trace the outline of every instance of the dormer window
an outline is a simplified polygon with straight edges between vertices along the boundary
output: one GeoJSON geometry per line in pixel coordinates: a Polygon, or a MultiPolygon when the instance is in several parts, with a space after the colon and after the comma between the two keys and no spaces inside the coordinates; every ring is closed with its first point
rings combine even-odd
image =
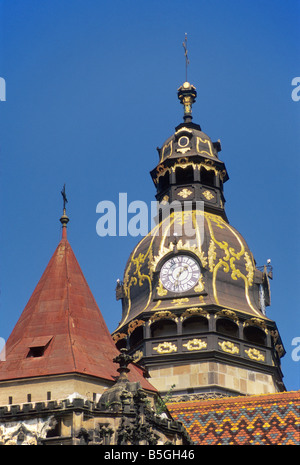
{"type": "Polygon", "coordinates": [[[35,347],[31,347],[28,353],[27,357],[40,357],[44,355],[45,347],[46,346],[39,346],[35,347]]]}
{"type": "Polygon", "coordinates": [[[27,358],[34,357],[34,358],[41,357],[43,356],[50,343],[52,339],[52,336],[43,336],[35,338],[31,341],[31,342],[29,346],[29,350],[27,354],[27,358]]]}

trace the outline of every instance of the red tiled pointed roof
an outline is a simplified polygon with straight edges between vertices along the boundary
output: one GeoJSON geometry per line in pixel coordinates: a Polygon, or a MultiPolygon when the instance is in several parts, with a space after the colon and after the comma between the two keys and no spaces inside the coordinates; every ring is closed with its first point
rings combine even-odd
{"type": "MultiPolygon", "coordinates": [[[[0,380],[8,380],[58,374],[79,373],[93,376],[113,381],[118,376],[117,367],[113,360],[119,353],[113,341],[99,309],[79,265],[66,236],[66,228],[63,228],[62,238],[7,342],[6,347],[6,361],[0,363],[0,380]]],[[[143,377],[142,370],[131,364],[128,377],[130,381],[140,381],[143,388],[155,391],[154,387],[143,377]]]]}

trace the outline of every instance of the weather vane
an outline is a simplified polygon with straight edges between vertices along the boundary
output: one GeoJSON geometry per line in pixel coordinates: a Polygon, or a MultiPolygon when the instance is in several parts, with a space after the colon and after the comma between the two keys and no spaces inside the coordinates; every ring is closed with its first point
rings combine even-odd
{"type": "Polygon", "coordinates": [[[66,208],[66,203],[68,203],[68,201],[66,196],[65,187],[65,183],[61,192],[63,199],[63,209],[65,212],[66,208]]]}
{"type": "Polygon", "coordinates": [[[188,66],[190,62],[189,61],[188,57],[187,42],[187,33],[185,33],[185,39],[182,45],[183,45],[183,47],[185,51],[185,55],[186,69],[186,83],[187,81],[187,76],[188,66]]]}
{"type": "Polygon", "coordinates": [[[66,198],[65,184],[64,184],[61,194],[63,198],[63,214],[60,219],[63,229],[62,239],[63,237],[63,239],[67,237],[66,234],[67,234],[66,231],[67,224],[69,221],[69,219],[67,215],[66,214],[66,203],[68,203],[67,196],[66,198]]]}
{"type": "Polygon", "coordinates": [[[188,56],[187,43],[187,33],[185,33],[185,39],[182,44],[184,49],[186,69],[186,79],[184,83],[179,87],[178,92],[178,97],[181,103],[184,107],[184,121],[187,123],[191,122],[192,118],[192,105],[195,101],[197,96],[196,88],[188,82],[188,66],[190,63],[188,56]]]}

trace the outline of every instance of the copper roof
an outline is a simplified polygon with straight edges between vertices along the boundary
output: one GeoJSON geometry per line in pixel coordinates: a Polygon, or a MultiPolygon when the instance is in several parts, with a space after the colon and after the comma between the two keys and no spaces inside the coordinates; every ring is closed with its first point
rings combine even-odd
{"type": "MultiPolygon", "coordinates": [[[[99,309],[66,236],[66,231],[63,227],[63,236],[9,338],[6,345],[6,361],[0,363],[0,380],[8,380],[58,374],[77,373],[93,376],[107,380],[115,380],[118,375],[117,367],[113,360],[119,352],[115,346],[99,309]]],[[[140,381],[143,388],[151,390],[156,390],[143,376],[143,372],[138,366],[130,365],[129,381],[140,381]]]]}
{"type": "Polygon", "coordinates": [[[254,280],[257,272],[253,256],[245,240],[238,231],[220,216],[204,211],[196,211],[183,213],[179,211],[173,213],[155,226],[153,230],[140,241],[130,256],[126,265],[124,276],[124,290],[126,298],[124,302],[122,321],[116,331],[135,318],[140,317],[145,312],[177,309],[202,305],[214,305],[243,313],[250,316],[270,321],[261,311],[259,307],[259,284],[254,280]],[[160,269],[162,263],[173,254],[175,236],[172,229],[177,226],[185,225],[177,245],[178,253],[189,253],[199,259],[203,271],[206,294],[199,297],[199,292],[192,292],[179,306],[178,298],[186,295],[175,295],[171,298],[163,298],[159,296],[153,278],[154,273],[160,269]],[[196,232],[196,237],[191,238],[187,235],[185,227],[189,220],[196,232]]]}

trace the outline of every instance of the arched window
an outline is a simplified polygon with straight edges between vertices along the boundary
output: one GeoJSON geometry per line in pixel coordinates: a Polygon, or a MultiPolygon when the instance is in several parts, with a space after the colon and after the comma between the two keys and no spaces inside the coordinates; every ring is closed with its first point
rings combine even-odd
{"type": "Polygon", "coordinates": [[[233,337],[238,337],[238,332],[239,332],[237,324],[232,321],[232,320],[224,318],[219,318],[216,324],[216,328],[217,332],[233,337]]]}
{"type": "Polygon", "coordinates": [[[174,321],[170,320],[163,320],[163,319],[156,322],[151,325],[151,337],[169,336],[178,334],[177,333],[177,325],[174,321]]]}
{"type": "Polygon", "coordinates": [[[119,339],[116,343],[116,347],[119,349],[117,350],[121,350],[123,348],[127,348],[127,342],[126,338],[122,338],[124,339],[119,339]]]}
{"type": "Polygon", "coordinates": [[[131,334],[129,340],[130,347],[132,347],[134,346],[143,340],[143,326],[138,326],[131,334]]]}
{"type": "Polygon", "coordinates": [[[209,186],[215,186],[215,174],[213,170],[206,170],[205,168],[201,167],[200,172],[200,180],[202,184],[209,186]]]}
{"type": "Polygon", "coordinates": [[[56,437],[61,435],[61,422],[58,420],[52,429],[48,430],[47,435],[46,433],[46,438],[56,437]]]}
{"type": "Polygon", "coordinates": [[[196,333],[207,332],[208,330],[208,319],[200,316],[194,316],[187,319],[183,322],[182,329],[183,334],[192,333],[196,333]]]}
{"type": "Polygon", "coordinates": [[[264,331],[254,326],[246,326],[244,329],[244,337],[246,341],[251,342],[255,344],[259,344],[264,345],[266,344],[266,335],[264,331]]]}
{"type": "Polygon", "coordinates": [[[176,176],[176,184],[188,184],[193,182],[194,178],[193,168],[192,166],[188,166],[185,168],[177,167],[175,172],[176,176]]]}
{"type": "Polygon", "coordinates": [[[168,170],[164,175],[159,177],[159,191],[161,192],[168,188],[170,183],[169,174],[168,170]]]}

